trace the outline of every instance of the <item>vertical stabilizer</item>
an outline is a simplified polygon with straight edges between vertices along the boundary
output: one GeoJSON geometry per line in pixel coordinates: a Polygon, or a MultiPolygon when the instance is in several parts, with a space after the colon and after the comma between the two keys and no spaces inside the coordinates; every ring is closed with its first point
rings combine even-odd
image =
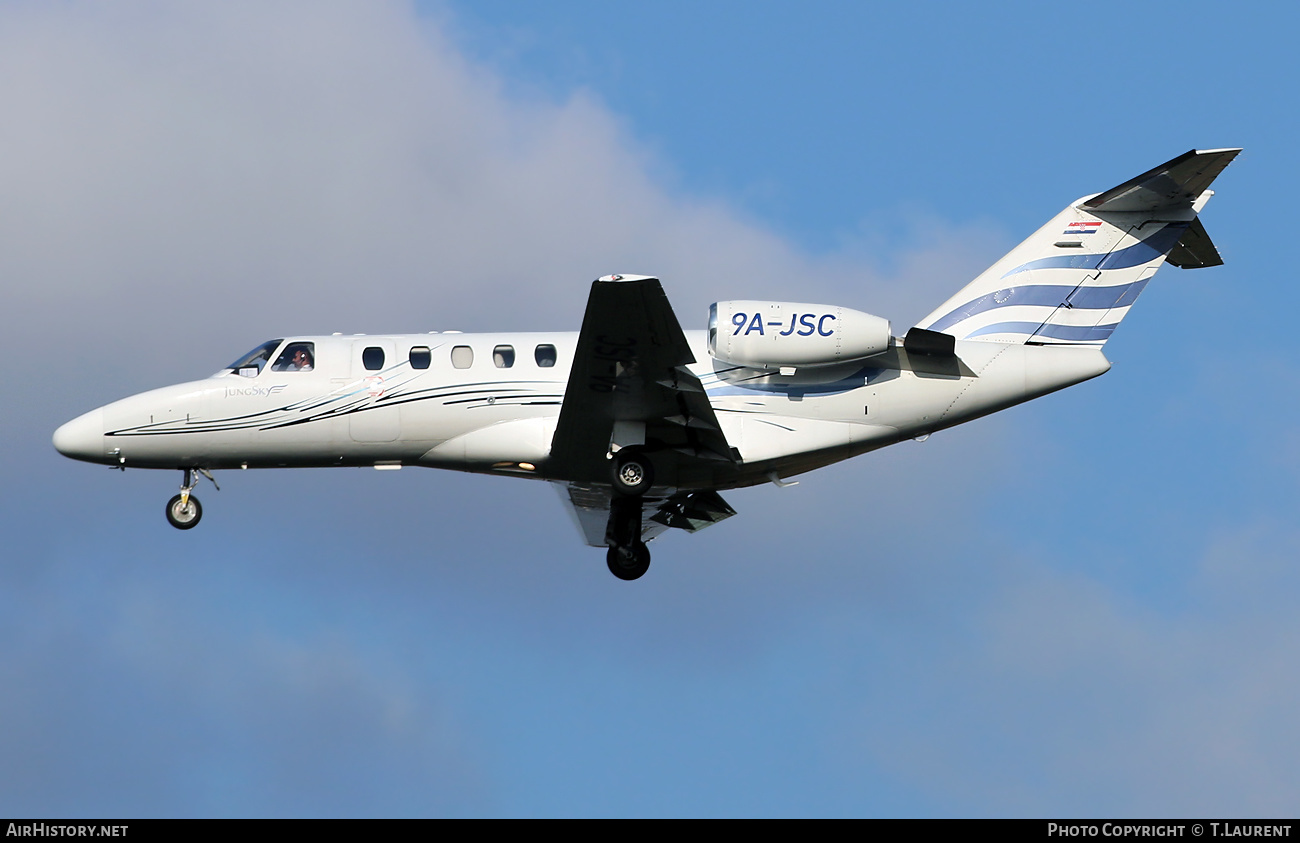
{"type": "Polygon", "coordinates": [[[1073,203],[1016,248],[920,322],[918,326],[964,339],[1017,343],[1103,345],[1156,271],[1166,260],[1185,268],[1219,265],[1221,258],[1196,216],[1213,193],[1207,187],[1241,150],[1221,149],[1189,152],[1114,188],[1073,203]]]}

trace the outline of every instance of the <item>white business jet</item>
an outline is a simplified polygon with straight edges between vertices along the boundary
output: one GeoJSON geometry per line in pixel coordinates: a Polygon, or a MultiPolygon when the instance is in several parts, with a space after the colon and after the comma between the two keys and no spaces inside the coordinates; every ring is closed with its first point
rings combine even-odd
{"type": "Polygon", "coordinates": [[[216,469],[342,466],[425,466],[549,480],[560,488],[590,546],[606,547],[608,568],[620,579],[638,579],[650,565],[646,543],[668,528],[695,531],[735,514],[718,491],[770,482],[784,486],[790,477],[901,441],[919,438],[1098,376],[1111,367],[1101,348],[1162,263],[1203,268],[1223,263],[1197,216],[1212,195],[1209,186],[1240,149],[1190,151],[1113,189],[1076,201],[900,338],[884,318],[838,306],[774,301],[723,301],[710,307],[707,331],[683,331],[657,278],[614,274],[594,281],[579,333],[305,336],[268,340],[209,378],[142,393],[98,408],[61,426],[52,436],[56,449],[67,457],[119,467],[181,470],[181,490],[166,505],[166,518],[177,529],[192,529],[203,515],[193,487],[216,469]]]}

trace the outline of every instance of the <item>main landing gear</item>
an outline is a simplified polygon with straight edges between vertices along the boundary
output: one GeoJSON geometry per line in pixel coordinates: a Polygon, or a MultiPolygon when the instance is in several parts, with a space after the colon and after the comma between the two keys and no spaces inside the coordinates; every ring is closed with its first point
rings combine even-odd
{"type": "Polygon", "coordinates": [[[642,450],[635,448],[624,448],[614,455],[611,480],[614,492],[607,531],[607,567],[617,578],[628,581],[638,579],[646,573],[650,564],[650,552],[641,538],[643,496],[651,487],[653,480],[653,466],[642,450]]]}
{"type": "Polygon", "coordinates": [[[650,564],[650,552],[644,543],[639,540],[630,545],[610,546],[607,552],[607,565],[610,571],[619,579],[629,581],[637,579],[646,573],[650,564]]]}
{"type": "Polygon", "coordinates": [[[172,497],[167,504],[165,512],[168,522],[174,527],[181,530],[191,529],[198,524],[202,516],[202,507],[197,497],[191,494],[198,481],[198,475],[201,474],[213,482],[215,488],[219,489],[214,477],[204,468],[191,469],[187,468],[184,472],[180,493],[172,497]]]}
{"type": "Polygon", "coordinates": [[[612,483],[616,494],[627,497],[641,497],[649,490],[653,481],[653,466],[646,454],[638,448],[630,448],[620,449],[613,457],[612,483]]]}

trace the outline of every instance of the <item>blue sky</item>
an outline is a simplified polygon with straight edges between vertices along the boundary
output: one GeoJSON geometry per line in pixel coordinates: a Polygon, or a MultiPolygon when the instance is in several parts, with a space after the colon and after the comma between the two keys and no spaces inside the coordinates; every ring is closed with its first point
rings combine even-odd
{"type": "Polygon", "coordinates": [[[0,4],[0,274],[7,294],[0,334],[14,377],[1,416],[12,445],[1,456],[0,813],[42,816],[696,815],[1039,816],[1292,814],[1300,775],[1297,485],[1296,352],[1282,317],[1297,308],[1285,264],[1294,158],[1295,12],[1192,3],[1138,7],[873,8],[866,4],[475,3],[0,4]],[[169,473],[112,472],[61,459],[48,443],[53,427],[88,409],[137,391],[204,375],[266,338],[293,333],[577,329],[589,280],[611,271],[659,274],[683,324],[702,328],[708,303],[731,297],[838,302],[910,325],[1063,207],[1194,147],[1245,146],[1202,217],[1228,264],[1206,271],[1162,270],[1106,349],[1115,367],[1103,378],[974,424],[817,472],[792,489],[765,487],[728,494],[741,516],[694,536],[664,536],[644,580],[620,584],[578,537],[552,490],[523,482],[417,470],[223,473],[220,492],[200,486],[206,519],[189,534],[169,529],[161,510],[179,480],[169,473]]]}

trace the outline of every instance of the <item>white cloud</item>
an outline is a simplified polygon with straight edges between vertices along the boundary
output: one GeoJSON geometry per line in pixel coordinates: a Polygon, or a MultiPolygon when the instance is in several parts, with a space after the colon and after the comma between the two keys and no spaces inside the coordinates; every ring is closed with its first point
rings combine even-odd
{"type": "Polygon", "coordinates": [[[662,275],[685,325],[701,325],[712,297],[808,295],[879,311],[938,294],[924,265],[946,249],[932,244],[891,284],[850,246],[841,255],[807,256],[718,200],[670,194],[653,179],[654,159],[603,105],[581,90],[564,102],[511,99],[489,72],[466,62],[434,26],[398,3],[73,4],[0,8],[0,107],[6,115],[0,170],[6,209],[0,222],[0,271],[14,292],[6,321],[20,336],[55,323],[89,333],[97,344],[192,343],[206,372],[254,341],[288,332],[577,328],[589,279],[612,270],[662,275]]]}

